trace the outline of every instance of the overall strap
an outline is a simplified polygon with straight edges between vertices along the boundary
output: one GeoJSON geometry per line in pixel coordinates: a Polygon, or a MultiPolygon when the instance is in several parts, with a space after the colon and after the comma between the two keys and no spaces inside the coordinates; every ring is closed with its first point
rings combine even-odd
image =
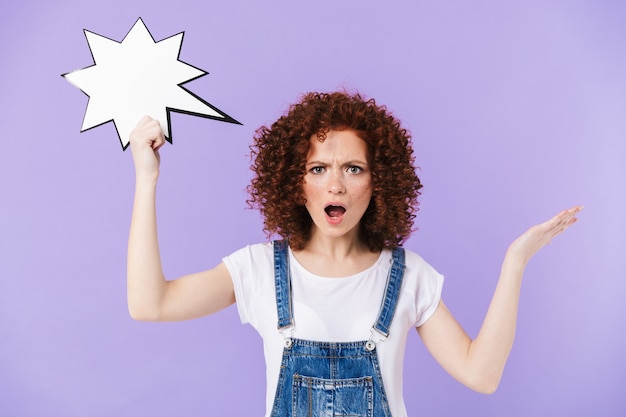
{"type": "Polygon", "coordinates": [[[388,275],[384,299],[382,302],[378,318],[372,329],[382,334],[385,338],[389,336],[389,331],[395,312],[405,269],[405,252],[403,248],[395,248],[392,254],[392,265],[388,275]]]}
{"type": "Polygon", "coordinates": [[[274,258],[275,286],[276,290],[276,298],[278,317],[278,329],[282,330],[294,325],[291,295],[291,285],[288,250],[288,240],[273,240],[274,258]]]}

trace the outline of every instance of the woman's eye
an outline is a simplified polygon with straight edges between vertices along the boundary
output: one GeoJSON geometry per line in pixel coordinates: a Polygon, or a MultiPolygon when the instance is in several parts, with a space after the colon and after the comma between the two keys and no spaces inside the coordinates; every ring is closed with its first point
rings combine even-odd
{"type": "Polygon", "coordinates": [[[318,166],[310,168],[310,172],[313,174],[320,174],[324,171],[324,167],[318,166]]]}
{"type": "Polygon", "coordinates": [[[363,170],[361,167],[357,166],[350,166],[347,171],[351,174],[357,174],[363,171],[363,170]]]}

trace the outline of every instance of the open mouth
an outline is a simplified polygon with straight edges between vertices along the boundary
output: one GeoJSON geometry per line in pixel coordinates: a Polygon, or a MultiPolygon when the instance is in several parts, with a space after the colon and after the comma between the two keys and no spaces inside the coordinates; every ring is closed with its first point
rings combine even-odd
{"type": "Polygon", "coordinates": [[[334,205],[329,205],[324,208],[327,215],[332,218],[337,218],[342,216],[346,211],[345,207],[334,205]]]}

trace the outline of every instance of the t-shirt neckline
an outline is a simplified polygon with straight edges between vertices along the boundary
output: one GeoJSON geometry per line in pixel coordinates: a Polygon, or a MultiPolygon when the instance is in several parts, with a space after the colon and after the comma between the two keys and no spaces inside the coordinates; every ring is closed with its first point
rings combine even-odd
{"type": "Polygon", "coordinates": [[[315,274],[304,267],[297,259],[294,255],[290,247],[288,249],[290,266],[291,264],[296,268],[305,276],[309,278],[326,282],[331,281],[343,282],[351,280],[356,280],[368,275],[374,269],[378,268],[388,254],[389,250],[383,249],[374,263],[365,269],[354,274],[340,277],[332,277],[319,275],[315,274]]]}

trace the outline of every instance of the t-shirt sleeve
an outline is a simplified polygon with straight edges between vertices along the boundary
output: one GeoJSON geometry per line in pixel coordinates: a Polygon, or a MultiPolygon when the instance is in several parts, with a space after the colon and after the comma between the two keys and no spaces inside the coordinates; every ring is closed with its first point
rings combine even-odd
{"type": "Polygon", "coordinates": [[[247,246],[223,258],[223,260],[230,273],[233,282],[237,308],[242,323],[251,323],[254,327],[257,323],[257,319],[254,306],[258,296],[268,291],[266,279],[267,271],[273,271],[271,254],[273,249],[271,244],[257,244],[247,246]]]}
{"type": "Polygon", "coordinates": [[[249,323],[249,308],[250,304],[249,295],[249,291],[247,291],[246,285],[244,277],[249,274],[252,259],[251,254],[251,248],[247,246],[223,258],[225,264],[230,273],[234,288],[236,303],[240,318],[242,323],[249,323]]]}
{"type": "Polygon", "coordinates": [[[444,277],[422,258],[413,252],[408,255],[412,258],[407,263],[407,267],[416,268],[412,273],[416,275],[416,289],[415,293],[416,319],[413,327],[419,327],[425,323],[434,313],[438,307],[441,299],[444,277]]]}

